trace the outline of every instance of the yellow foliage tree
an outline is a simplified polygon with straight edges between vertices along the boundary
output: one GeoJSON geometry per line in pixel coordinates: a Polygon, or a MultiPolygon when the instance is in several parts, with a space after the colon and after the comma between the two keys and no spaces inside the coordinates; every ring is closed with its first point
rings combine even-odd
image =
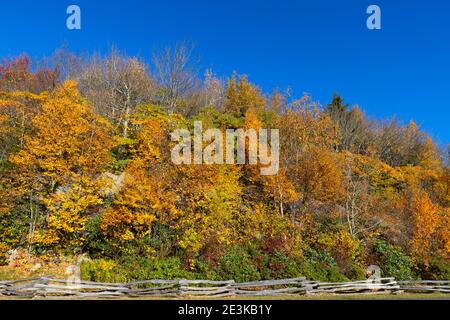
{"type": "Polygon", "coordinates": [[[299,157],[299,161],[298,166],[292,169],[293,180],[301,193],[305,202],[311,199],[322,201],[334,201],[338,200],[342,197],[344,192],[343,183],[343,168],[341,159],[333,153],[323,148],[312,147],[299,157]]]}
{"type": "Polygon", "coordinates": [[[43,230],[37,230],[31,236],[32,242],[55,247],[61,249],[68,245],[75,247],[81,247],[85,240],[84,233],[86,224],[89,218],[87,214],[92,207],[103,204],[103,199],[97,194],[103,184],[99,184],[100,181],[93,181],[89,178],[83,177],[72,183],[69,190],[54,193],[42,200],[47,209],[48,219],[46,228],[43,230]]]}
{"type": "Polygon", "coordinates": [[[440,222],[439,211],[439,206],[433,203],[426,192],[422,191],[418,191],[414,195],[412,199],[411,207],[413,232],[410,245],[411,245],[411,252],[416,259],[427,264],[429,251],[432,245],[432,241],[440,222]]]}
{"type": "Polygon", "coordinates": [[[364,270],[360,264],[361,256],[361,242],[353,238],[347,231],[341,230],[331,233],[325,233],[320,236],[317,243],[322,249],[331,254],[339,266],[342,272],[346,275],[353,278],[362,278],[364,275],[364,270]]]}
{"type": "Polygon", "coordinates": [[[4,92],[0,91],[0,160],[6,159],[9,155],[9,154],[24,146],[26,134],[30,132],[31,128],[31,120],[40,110],[41,103],[46,99],[48,94],[44,92],[40,94],[35,94],[27,92],[18,91],[10,92],[4,92]]]}
{"type": "Polygon", "coordinates": [[[34,116],[31,122],[31,133],[25,136],[23,149],[9,158],[16,167],[17,194],[26,195],[29,199],[31,216],[30,221],[30,228],[31,238],[39,243],[50,244],[57,242],[61,245],[66,244],[78,244],[80,236],[84,229],[86,209],[101,202],[96,195],[99,184],[95,182],[96,177],[110,160],[109,152],[113,142],[109,136],[110,127],[107,121],[93,113],[89,105],[79,94],[76,82],[68,81],[59,87],[44,101],[40,112],[34,116]],[[38,214],[44,210],[43,230],[36,231],[36,224],[39,220],[38,214]],[[69,243],[64,243],[63,239],[67,239],[69,243]]]}
{"type": "Polygon", "coordinates": [[[248,109],[253,108],[258,110],[262,110],[265,106],[267,102],[260,89],[254,85],[249,82],[247,77],[243,76],[239,78],[235,73],[232,78],[228,82],[226,93],[225,111],[226,111],[237,117],[241,117],[245,115],[248,109]]]}
{"type": "Polygon", "coordinates": [[[146,169],[144,162],[136,160],[129,166],[125,172],[125,180],[122,191],[115,200],[113,206],[102,213],[101,230],[104,234],[112,240],[117,240],[125,242],[143,238],[151,233],[152,224],[158,217],[164,213],[169,214],[175,210],[170,198],[172,195],[164,191],[166,181],[162,180],[154,175],[149,173],[146,169]]]}
{"type": "Polygon", "coordinates": [[[102,212],[100,230],[113,242],[117,242],[120,247],[125,243],[152,235],[152,227],[155,222],[169,223],[177,217],[177,209],[175,205],[176,196],[172,189],[172,169],[169,158],[170,132],[170,125],[181,119],[177,115],[165,116],[156,109],[150,106],[141,107],[140,112],[133,121],[133,125],[138,128],[135,134],[135,142],[131,148],[132,159],[128,164],[124,173],[125,180],[120,192],[114,201],[113,206],[102,212]]]}
{"type": "Polygon", "coordinates": [[[180,230],[179,245],[189,253],[194,254],[198,253],[205,245],[213,243],[218,245],[225,244],[230,244],[236,237],[237,231],[233,222],[236,221],[241,197],[241,187],[239,183],[240,172],[238,167],[223,165],[200,165],[196,166],[183,166],[181,174],[182,178],[178,188],[178,193],[183,200],[184,205],[180,207],[181,217],[178,222],[178,229],[180,230]]]}

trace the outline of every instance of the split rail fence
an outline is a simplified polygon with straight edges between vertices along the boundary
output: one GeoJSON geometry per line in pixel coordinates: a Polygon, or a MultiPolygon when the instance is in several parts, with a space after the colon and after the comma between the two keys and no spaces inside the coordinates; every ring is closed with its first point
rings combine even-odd
{"type": "Polygon", "coordinates": [[[76,282],[48,277],[39,277],[12,281],[0,281],[0,296],[31,298],[105,298],[112,298],[163,297],[181,298],[186,297],[197,297],[216,298],[234,296],[246,297],[257,296],[280,296],[303,295],[335,294],[339,295],[352,294],[394,294],[407,292],[416,293],[433,292],[450,293],[450,281],[397,281],[393,278],[370,279],[363,281],[333,283],[310,281],[303,278],[238,283],[232,281],[182,280],[152,280],[128,283],[101,283],[85,281],[76,282]]]}

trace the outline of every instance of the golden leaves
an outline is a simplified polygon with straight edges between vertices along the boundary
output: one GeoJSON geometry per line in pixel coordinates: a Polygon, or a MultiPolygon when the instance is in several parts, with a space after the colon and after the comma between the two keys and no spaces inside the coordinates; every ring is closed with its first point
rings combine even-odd
{"type": "Polygon", "coordinates": [[[426,193],[422,191],[418,191],[413,197],[411,205],[411,209],[414,229],[413,230],[413,236],[411,240],[411,251],[416,258],[427,260],[427,255],[431,245],[431,241],[436,231],[440,221],[439,208],[436,204],[434,204],[426,193]]]}
{"type": "Polygon", "coordinates": [[[112,142],[108,135],[109,127],[83,103],[81,97],[76,89],[76,83],[69,81],[52,93],[42,106],[42,112],[35,116],[32,121],[32,126],[36,133],[25,138],[25,148],[11,158],[12,162],[26,171],[30,169],[40,170],[45,177],[54,179],[58,182],[63,183],[77,175],[81,174],[94,173],[102,165],[110,160],[109,152],[112,142]]]}
{"type": "Polygon", "coordinates": [[[96,181],[96,176],[110,160],[109,152],[112,145],[112,140],[109,136],[109,125],[100,117],[92,112],[78,91],[76,82],[67,81],[48,96],[42,103],[40,112],[33,117],[31,123],[31,133],[26,135],[24,139],[24,147],[17,153],[11,156],[9,160],[16,166],[15,177],[19,188],[24,193],[33,192],[41,195],[33,200],[39,202],[46,207],[48,218],[46,222],[46,228],[38,231],[31,235],[32,241],[49,245],[80,245],[83,241],[82,233],[89,217],[88,213],[91,208],[99,205],[103,202],[98,195],[101,187],[100,181],[96,181]]]}

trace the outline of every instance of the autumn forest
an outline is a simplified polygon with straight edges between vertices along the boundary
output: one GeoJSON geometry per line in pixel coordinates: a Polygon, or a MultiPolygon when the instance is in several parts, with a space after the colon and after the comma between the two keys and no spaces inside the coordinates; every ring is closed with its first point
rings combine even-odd
{"type": "Polygon", "coordinates": [[[450,168],[436,142],[413,121],[404,123],[394,119],[371,119],[360,107],[348,104],[344,96],[330,92],[330,101],[319,103],[309,96],[293,97],[289,90],[263,91],[246,76],[235,73],[222,78],[211,70],[201,71],[189,46],[179,45],[155,53],[150,61],[125,55],[115,48],[105,56],[76,54],[61,49],[45,59],[33,60],[26,54],[2,59],[0,63],[0,265],[8,265],[11,252],[25,251],[28,256],[52,263],[84,256],[83,279],[108,282],[150,279],[202,279],[247,281],[268,279],[303,277],[320,281],[341,281],[367,279],[367,266],[378,265],[383,275],[399,279],[450,280],[450,168]],[[280,167],[277,175],[261,176],[259,165],[175,165],[171,160],[171,132],[179,127],[193,130],[195,121],[201,121],[204,128],[232,129],[243,128],[277,128],[280,136],[280,167]]]}

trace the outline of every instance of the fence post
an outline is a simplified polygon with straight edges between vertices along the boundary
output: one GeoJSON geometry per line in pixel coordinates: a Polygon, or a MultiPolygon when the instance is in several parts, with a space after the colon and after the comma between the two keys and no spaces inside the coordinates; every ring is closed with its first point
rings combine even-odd
{"type": "Polygon", "coordinates": [[[188,291],[188,281],[185,279],[181,279],[183,280],[179,280],[178,284],[180,292],[180,296],[182,296],[187,295],[188,291]]]}
{"type": "Polygon", "coordinates": [[[230,284],[228,286],[230,290],[229,292],[231,296],[235,296],[236,294],[236,284],[234,280],[230,280],[230,284]]]}

